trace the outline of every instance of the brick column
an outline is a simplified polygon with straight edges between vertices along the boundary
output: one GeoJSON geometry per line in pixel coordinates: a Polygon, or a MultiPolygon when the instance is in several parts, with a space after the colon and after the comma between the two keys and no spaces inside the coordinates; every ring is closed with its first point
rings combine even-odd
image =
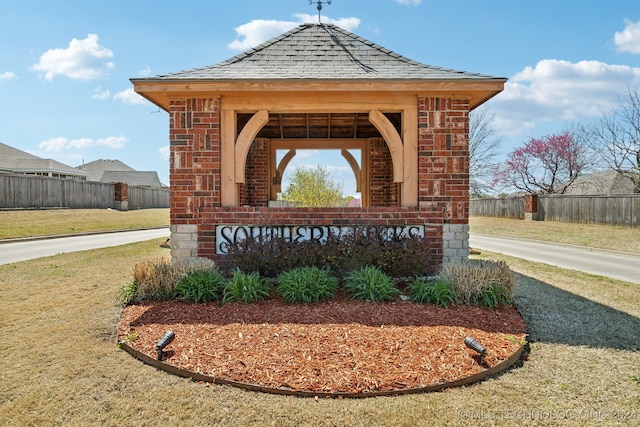
{"type": "Polygon", "coordinates": [[[220,129],[220,98],[189,99],[171,99],[170,105],[170,199],[171,241],[171,256],[176,259],[199,256],[202,245],[212,238],[201,235],[199,220],[199,213],[203,208],[220,206],[221,194],[220,150],[221,146],[220,129]]]}
{"type": "Polygon", "coordinates": [[[469,187],[469,103],[467,99],[440,98],[418,98],[418,201],[420,207],[433,207],[442,214],[442,223],[438,224],[442,232],[442,262],[448,262],[468,258],[469,249],[468,245],[469,187]]]}
{"type": "Polygon", "coordinates": [[[114,209],[122,211],[128,211],[128,185],[125,183],[119,182],[114,184],[114,209]]]}
{"type": "Polygon", "coordinates": [[[524,202],[525,220],[530,221],[534,220],[538,220],[538,195],[534,194],[526,194],[524,198],[524,202]]]}

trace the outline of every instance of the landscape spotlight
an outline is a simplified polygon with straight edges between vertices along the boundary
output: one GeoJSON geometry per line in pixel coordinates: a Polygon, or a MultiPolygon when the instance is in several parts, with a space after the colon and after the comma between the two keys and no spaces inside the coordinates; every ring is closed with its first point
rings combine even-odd
{"type": "Polygon", "coordinates": [[[484,358],[486,355],[486,348],[472,337],[468,336],[464,339],[464,344],[469,348],[479,353],[480,355],[480,364],[484,364],[484,358]]]}
{"type": "Polygon", "coordinates": [[[174,340],[175,336],[174,332],[172,331],[167,331],[156,344],[155,349],[156,347],[157,355],[157,360],[162,361],[163,349],[174,340]]]}

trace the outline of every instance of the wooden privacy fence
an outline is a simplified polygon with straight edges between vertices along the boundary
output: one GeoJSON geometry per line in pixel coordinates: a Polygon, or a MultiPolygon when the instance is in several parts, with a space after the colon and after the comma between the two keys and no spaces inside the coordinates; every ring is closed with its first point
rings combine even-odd
{"type": "Polygon", "coordinates": [[[493,198],[471,199],[469,210],[470,215],[481,216],[485,216],[520,219],[524,219],[524,199],[523,195],[518,197],[498,198],[493,198]]]}
{"type": "MultiPolygon", "coordinates": [[[[537,196],[537,209],[529,213],[532,220],[603,224],[630,227],[640,227],[640,194],[616,194],[614,195],[543,195],[537,196]]],[[[470,204],[470,215],[524,219],[526,214],[525,209],[525,196],[518,197],[471,199],[470,204]]]]}
{"type": "MultiPolygon", "coordinates": [[[[114,184],[110,184],[54,178],[8,175],[0,175],[0,208],[10,209],[65,208],[81,209],[98,208],[116,208],[114,184]]],[[[128,187],[128,209],[159,208],[169,208],[169,190],[140,187],[128,187]]]]}

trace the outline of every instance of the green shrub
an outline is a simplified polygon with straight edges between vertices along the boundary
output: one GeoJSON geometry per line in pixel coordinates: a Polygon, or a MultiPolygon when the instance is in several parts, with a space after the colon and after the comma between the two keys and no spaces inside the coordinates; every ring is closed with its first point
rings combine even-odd
{"type": "Polygon", "coordinates": [[[376,266],[365,266],[353,272],[346,278],[345,287],[352,295],[356,299],[376,301],[386,301],[393,300],[399,292],[395,287],[390,277],[376,266]]]}
{"type": "Polygon", "coordinates": [[[515,285],[515,276],[506,263],[486,260],[469,260],[456,262],[444,263],[441,272],[441,277],[451,285],[458,298],[458,303],[477,304],[492,308],[501,304],[511,304],[513,300],[513,293],[515,285]]]}
{"type": "Polygon", "coordinates": [[[330,270],[307,266],[305,267],[300,267],[281,273],[278,277],[278,290],[287,304],[292,304],[297,302],[308,303],[316,302],[332,298],[335,294],[338,284],[338,279],[331,275],[330,270]]]}
{"type": "Polygon", "coordinates": [[[480,305],[489,308],[493,310],[496,306],[505,304],[509,304],[513,301],[509,291],[502,286],[498,284],[493,283],[483,289],[480,293],[476,298],[476,302],[480,305]]]}
{"type": "Polygon", "coordinates": [[[120,287],[117,293],[116,298],[118,302],[123,304],[127,304],[133,301],[137,295],[138,289],[137,283],[134,281],[125,284],[120,287]]]}
{"type": "Polygon", "coordinates": [[[446,308],[451,304],[455,303],[457,299],[456,295],[450,283],[439,277],[432,281],[429,281],[417,275],[414,280],[410,283],[408,287],[410,294],[411,300],[415,302],[434,304],[446,308]]]}
{"type": "Polygon", "coordinates": [[[213,261],[205,258],[189,258],[171,263],[163,259],[152,259],[144,260],[135,264],[132,269],[132,281],[122,286],[119,290],[116,296],[119,302],[126,304],[148,300],[166,300],[174,298],[177,285],[190,271],[212,269],[216,266],[213,261]]]}
{"type": "Polygon", "coordinates": [[[270,285],[259,273],[255,272],[249,274],[245,273],[239,269],[235,269],[232,277],[227,283],[223,292],[223,302],[240,301],[248,303],[264,300],[269,295],[270,285]]]}
{"type": "Polygon", "coordinates": [[[222,297],[222,293],[227,282],[226,278],[218,271],[214,269],[208,269],[204,270],[196,270],[188,272],[186,276],[181,279],[177,285],[175,294],[177,298],[190,301],[197,303],[202,302],[217,301],[222,297]]]}

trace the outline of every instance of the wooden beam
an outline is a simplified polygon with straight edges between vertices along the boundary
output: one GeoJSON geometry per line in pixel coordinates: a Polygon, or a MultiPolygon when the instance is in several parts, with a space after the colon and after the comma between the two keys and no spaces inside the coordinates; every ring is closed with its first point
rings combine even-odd
{"type": "Polygon", "coordinates": [[[221,113],[221,205],[224,207],[233,207],[238,206],[239,201],[238,196],[238,189],[235,180],[235,163],[234,159],[235,155],[236,117],[235,111],[231,110],[223,109],[221,113]]]}
{"type": "Polygon", "coordinates": [[[369,121],[376,127],[383,137],[389,149],[392,158],[393,170],[393,182],[404,182],[404,158],[403,151],[404,151],[402,139],[391,122],[378,110],[370,110],[369,115],[369,121]]]}
{"type": "Polygon", "coordinates": [[[418,206],[418,108],[408,108],[403,111],[402,116],[403,155],[404,161],[404,180],[401,186],[401,205],[409,207],[418,206]]]}
{"type": "MultiPolygon", "coordinates": [[[[296,150],[293,149],[288,151],[280,162],[277,166],[276,173],[279,178],[279,181],[276,186],[275,191],[277,192],[281,192],[281,180],[285,170],[291,160],[296,154],[296,150]]],[[[276,149],[271,149],[275,153],[276,149]]]]}
{"type": "Polygon", "coordinates": [[[235,183],[245,183],[245,172],[247,155],[251,145],[256,136],[263,126],[269,122],[269,113],[265,110],[260,110],[252,116],[239,135],[235,145],[235,183]]]}
{"type": "Polygon", "coordinates": [[[361,171],[360,167],[355,159],[351,153],[347,149],[342,149],[341,152],[342,156],[346,159],[350,166],[354,174],[356,182],[356,192],[361,192],[361,171]]]}

